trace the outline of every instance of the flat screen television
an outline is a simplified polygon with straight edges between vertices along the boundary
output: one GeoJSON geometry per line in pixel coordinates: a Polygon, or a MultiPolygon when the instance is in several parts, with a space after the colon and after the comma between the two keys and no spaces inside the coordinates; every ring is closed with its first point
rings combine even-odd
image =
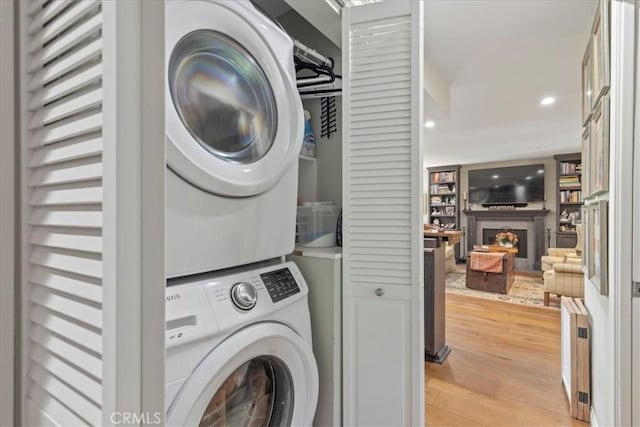
{"type": "Polygon", "coordinates": [[[468,171],[469,197],[469,203],[473,204],[492,205],[510,205],[523,206],[531,202],[544,202],[544,164],[532,165],[473,170],[468,171]]]}

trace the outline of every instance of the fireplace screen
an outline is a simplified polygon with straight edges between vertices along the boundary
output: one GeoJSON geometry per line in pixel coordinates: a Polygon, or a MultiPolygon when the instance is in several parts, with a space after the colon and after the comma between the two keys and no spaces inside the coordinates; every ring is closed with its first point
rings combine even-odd
{"type": "MultiPolygon", "coordinates": [[[[528,244],[527,239],[527,229],[514,229],[510,230],[517,235],[519,240],[515,246],[518,250],[516,257],[519,258],[528,258],[527,248],[528,244]]],[[[482,228],[482,244],[485,245],[496,244],[495,238],[498,233],[505,230],[501,229],[487,228],[482,228]]]]}

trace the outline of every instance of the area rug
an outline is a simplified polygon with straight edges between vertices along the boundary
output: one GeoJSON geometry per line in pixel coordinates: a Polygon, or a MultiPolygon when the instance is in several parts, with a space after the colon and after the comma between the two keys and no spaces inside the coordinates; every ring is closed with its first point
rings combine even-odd
{"type": "Polygon", "coordinates": [[[471,296],[493,300],[525,305],[559,309],[559,299],[551,297],[549,306],[544,306],[544,301],[543,278],[530,275],[515,274],[514,283],[507,294],[488,292],[470,289],[465,286],[466,273],[464,268],[458,267],[455,271],[448,273],[446,277],[446,291],[453,293],[471,296]]]}

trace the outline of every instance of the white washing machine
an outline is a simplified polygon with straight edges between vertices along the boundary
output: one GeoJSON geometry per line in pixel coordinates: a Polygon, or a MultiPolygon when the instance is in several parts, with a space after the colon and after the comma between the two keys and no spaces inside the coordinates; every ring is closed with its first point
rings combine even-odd
{"type": "Polygon", "coordinates": [[[170,281],[166,294],[166,342],[167,346],[166,389],[167,426],[311,426],[318,397],[318,376],[316,363],[312,352],[310,320],[307,300],[308,288],[297,266],[291,262],[267,265],[246,270],[239,269],[206,275],[200,275],[170,281]]]}
{"type": "Polygon", "coordinates": [[[243,265],[291,253],[294,248],[297,195],[297,161],[303,139],[304,119],[301,103],[296,87],[292,39],[245,0],[229,1],[200,0],[170,1],[166,3],[166,41],[165,46],[167,77],[166,100],[167,176],[167,273],[169,278],[243,265]]]}

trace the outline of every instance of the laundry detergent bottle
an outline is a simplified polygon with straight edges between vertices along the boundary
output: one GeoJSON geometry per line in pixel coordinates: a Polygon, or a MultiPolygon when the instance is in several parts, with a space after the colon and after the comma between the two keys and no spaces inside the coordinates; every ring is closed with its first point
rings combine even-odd
{"type": "Polygon", "coordinates": [[[316,157],[316,142],[312,127],[311,118],[311,114],[306,109],[304,112],[305,121],[304,132],[304,137],[301,152],[302,155],[310,157],[316,157]]]}

